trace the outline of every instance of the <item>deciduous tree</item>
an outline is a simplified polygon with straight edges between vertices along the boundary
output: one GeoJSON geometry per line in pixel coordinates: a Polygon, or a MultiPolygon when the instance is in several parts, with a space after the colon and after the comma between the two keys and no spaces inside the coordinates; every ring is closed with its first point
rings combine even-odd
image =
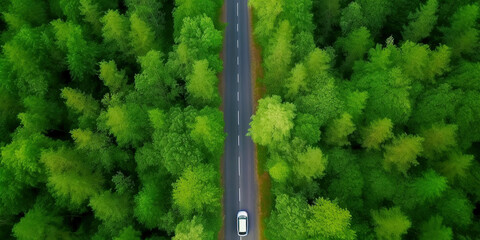
{"type": "Polygon", "coordinates": [[[439,157],[444,153],[450,151],[457,146],[456,137],[457,126],[452,124],[433,124],[431,128],[423,130],[420,135],[424,140],[422,144],[423,148],[423,153],[421,154],[432,160],[434,160],[439,157]]]}
{"type": "Polygon", "coordinates": [[[269,93],[274,94],[280,94],[281,90],[285,85],[285,81],[288,76],[292,63],[292,43],[293,35],[291,26],[288,21],[284,20],[280,24],[274,36],[270,42],[269,47],[266,51],[268,52],[264,62],[265,76],[263,80],[268,89],[269,93]]]}
{"type": "Polygon", "coordinates": [[[402,34],[404,39],[414,42],[417,42],[429,36],[431,32],[435,26],[437,19],[436,13],[438,8],[438,0],[429,0],[423,5],[418,8],[415,13],[410,13],[408,17],[410,21],[408,25],[404,26],[402,34]]]}
{"type": "Polygon", "coordinates": [[[299,154],[295,163],[293,167],[294,172],[295,172],[297,177],[307,179],[307,181],[323,177],[328,161],[326,156],[324,156],[321,150],[317,148],[313,148],[309,147],[305,152],[299,154]]]}
{"type": "Polygon", "coordinates": [[[179,240],[202,239],[212,239],[213,234],[206,229],[200,219],[200,217],[195,216],[190,220],[185,220],[181,222],[176,226],[175,231],[175,236],[171,239],[175,240],[179,240]]]}
{"type": "Polygon", "coordinates": [[[451,26],[440,28],[444,35],[443,40],[445,44],[452,48],[452,53],[454,57],[459,57],[463,54],[473,54],[479,46],[479,31],[477,28],[477,21],[479,17],[479,5],[465,5],[457,10],[450,19],[451,26]]]}
{"type": "Polygon", "coordinates": [[[392,143],[386,146],[385,147],[383,166],[387,171],[391,171],[393,167],[398,171],[406,175],[409,168],[415,166],[419,164],[417,158],[423,150],[422,147],[423,138],[418,136],[406,135],[402,135],[395,138],[392,143]]]}
{"type": "Polygon", "coordinates": [[[270,216],[266,221],[267,228],[265,233],[268,238],[273,239],[285,240],[290,239],[303,239],[307,238],[306,228],[307,214],[308,206],[306,200],[305,200],[298,196],[292,197],[285,194],[279,194],[275,199],[275,207],[270,216]]]}
{"type": "Polygon", "coordinates": [[[63,224],[63,218],[55,213],[39,205],[35,205],[35,207],[29,210],[12,229],[13,236],[19,239],[32,240],[41,238],[42,239],[70,239],[72,235],[63,224]]]}
{"type": "Polygon", "coordinates": [[[331,145],[340,146],[351,145],[347,137],[354,132],[356,128],[352,120],[351,115],[347,113],[343,113],[340,118],[333,120],[327,127],[325,134],[325,139],[326,143],[331,145]]]}
{"type": "Polygon", "coordinates": [[[128,79],[127,78],[125,74],[125,70],[118,70],[115,61],[112,60],[107,62],[105,61],[100,62],[100,69],[99,78],[103,81],[105,86],[109,87],[110,91],[113,92],[117,92],[125,88],[128,79]]]}
{"type": "Polygon", "coordinates": [[[144,56],[147,52],[158,49],[159,47],[155,37],[155,34],[147,23],[140,18],[135,12],[130,17],[130,28],[129,37],[131,42],[130,46],[133,50],[134,54],[139,57],[144,56]]]}
{"type": "Polygon", "coordinates": [[[394,207],[392,208],[383,208],[379,210],[372,211],[372,216],[375,226],[375,231],[377,239],[392,240],[398,240],[402,239],[402,235],[406,234],[408,230],[411,226],[411,222],[407,216],[403,213],[399,207],[394,207]]]}
{"type": "Polygon", "coordinates": [[[192,214],[215,213],[220,210],[221,189],[217,185],[217,173],[210,165],[199,165],[195,167],[186,169],[179,178],[173,185],[173,190],[172,195],[174,204],[179,210],[182,215],[187,216],[191,216],[192,214]]]}
{"type": "Polygon", "coordinates": [[[446,240],[452,240],[453,238],[453,232],[451,228],[443,225],[442,223],[443,219],[441,216],[436,215],[431,217],[428,221],[426,221],[421,225],[420,230],[421,228],[421,233],[419,237],[420,240],[427,240],[431,239],[446,240]]]}
{"type": "Polygon", "coordinates": [[[363,59],[365,55],[368,51],[373,45],[373,41],[371,39],[370,33],[366,27],[361,27],[354,30],[347,34],[345,38],[341,38],[338,40],[338,44],[342,50],[344,54],[345,58],[343,65],[344,73],[349,73],[351,70],[355,61],[363,59]]]}
{"type": "Polygon", "coordinates": [[[351,215],[349,211],[341,208],[335,203],[323,198],[317,198],[314,205],[308,207],[308,218],[306,223],[308,236],[314,239],[355,239],[355,231],[351,229],[350,223],[351,219],[351,215]]]}
{"type": "Polygon", "coordinates": [[[257,144],[269,146],[288,139],[290,136],[290,132],[293,128],[293,120],[295,116],[295,105],[288,103],[282,103],[280,96],[274,96],[268,97],[259,100],[258,110],[254,116],[252,116],[252,120],[250,124],[250,128],[248,133],[257,144]]]}
{"type": "Polygon", "coordinates": [[[373,149],[374,150],[379,150],[382,143],[389,139],[393,137],[392,128],[393,130],[393,125],[390,119],[386,118],[382,118],[384,119],[379,119],[372,122],[362,132],[363,137],[362,146],[369,150],[373,149]]]}
{"type": "Polygon", "coordinates": [[[55,196],[61,199],[64,199],[74,207],[79,206],[91,197],[99,193],[102,189],[104,179],[100,172],[88,165],[78,153],[70,149],[63,147],[57,150],[49,150],[42,153],[40,161],[44,164],[47,170],[47,185],[55,196]]]}
{"type": "Polygon", "coordinates": [[[190,95],[189,101],[192,105],[201,106],[217,106],[220,102],[220,98],[217,87],[218,83],[217,77],[214,71],[210,69],[208,61],[204,59],[204,60],[195,61],[193,67],[192,73],[186,77],[186,89],[190,95]]]}

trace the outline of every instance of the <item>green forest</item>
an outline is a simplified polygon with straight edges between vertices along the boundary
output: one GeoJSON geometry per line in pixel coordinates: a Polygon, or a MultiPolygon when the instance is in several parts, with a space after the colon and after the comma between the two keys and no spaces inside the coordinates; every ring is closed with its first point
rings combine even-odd
{"type": "Polygon", "coordinates": [[[221,101],[219,94],[217,74],[224,68],[218,53],[222,50],[223,26],[218,22],[222,0],[2,0],[0,4],[0,157],[0,239],[113,239],[117,240],[156,239],[190,240],[195,239],[216,239],[222,223],[221,207],[220,159],[225,140],[223,115],[219,108],[221,101]]]}
{"type": "Polygon", "coordinates": [[[250,123],[249,136],[267,153],[265,166],[272,180],[272,208],[266,220],[265,237],[270,240],[295,239],[371,239],[390,240],[409,239],[432,240],[467,240],[480,239],[480,99],[480,5],[475,0],[354,0],[249,0],[253,11],[254,36],[261,49],[263,74],[259,80],[266,90],[250,123]]]}

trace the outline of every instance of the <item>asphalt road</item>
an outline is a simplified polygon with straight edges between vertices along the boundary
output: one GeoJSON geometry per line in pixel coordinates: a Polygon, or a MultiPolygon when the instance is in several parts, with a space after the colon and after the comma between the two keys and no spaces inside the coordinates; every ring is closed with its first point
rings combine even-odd
{"type": "Polygon", "coordinates": [[[227,25],[224,49],[224,94],[223,98],[224,108],[225,130],[227,134],[224,156],[224,172],[223,176],[224,190],[224,214],[225,240],[240,239],[236,232],[236,215],[239,210],[246,210],[249,216],[249,235],[241,239],[256,239],[258,234],[257,229],[257,175],[255,170],[254,153],[254,146],[251,138],[246,136],[253,110],[252,101],[252,93],[250,63],[249,24],[247,0],[225,0],[227,25]]]}

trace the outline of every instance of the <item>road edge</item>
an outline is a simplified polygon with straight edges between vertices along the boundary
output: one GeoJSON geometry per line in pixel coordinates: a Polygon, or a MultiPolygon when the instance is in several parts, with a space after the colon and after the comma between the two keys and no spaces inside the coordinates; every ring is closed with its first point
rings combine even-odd
{"type": "MultiPolygon", "coordinates": [[[[264,164],[265,160],[263,154],[259,155],[259,147],[254,142],[254,157],[256,176],[256,180],[258,184],[257,191],[257,197],[256,201],[257,205],[257,213],[258,232],[257,238],[260,240],[267,240],[264,234],[265,224],[264,220],[270,212],[271,203],[270,178],[268,174],[260,164],[264,164]]],[[[248,19],[250,54],[251,70],[252,102],[252,114],[255,114],[258,104],[258,100],[262,98],[265,93],[265,87],[257,80],[263,77],[263,69],[261,64],[262,60],[261,55],[261,47],[256,43],[253,32],[253,25],[254,23],[253,18],[254,14],[253,10],[249,5],[248,10],[248,19]]]]}
{"type": "MultiPolygon", "coordinates": [[[[226,43],[226,34],[225,27],[227,23],[226,20],[226,1],[224,1],[221,10],[218,21],[221,23],[223,28],[222,33],[223,37],[222,42],[222,50],[219,54],[222,61],[222,65],[224,65],[224,59],[226,48],[225,49],[226,43]]],[[[225,67],[223,67],[222,72],[217,75],[218,79],[219,79],[218,86],[219,93],[222,100],[219,108],[222,113],[224,119],[224,104],[225,98],[224,100],[225,82],[225,70],[224,72],[225,67]]],[[[225,240],[225,220],[224,197],[224,193],[222,191],[221,205],[222,225],[218,233],[218,240],[225,240]]],[[[220,178],[222,190],[224,191],[225,187],[224,172],[224,151],[221,156],[219,165],[220,169],[221,178],[220,178]]],[[[225,141],[224,145],[223,149],[225,149],[225,141]]]]}

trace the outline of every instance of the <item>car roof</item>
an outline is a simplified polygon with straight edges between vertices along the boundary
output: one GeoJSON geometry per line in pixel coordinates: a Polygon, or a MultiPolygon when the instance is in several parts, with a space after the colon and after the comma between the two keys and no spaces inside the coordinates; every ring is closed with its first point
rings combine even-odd
{"type": "Polygon", "coordinates": [[[238,210],[237,217],[248,217],[248,213],[246,211],[240,210],[239,212],[238,210]]]}

